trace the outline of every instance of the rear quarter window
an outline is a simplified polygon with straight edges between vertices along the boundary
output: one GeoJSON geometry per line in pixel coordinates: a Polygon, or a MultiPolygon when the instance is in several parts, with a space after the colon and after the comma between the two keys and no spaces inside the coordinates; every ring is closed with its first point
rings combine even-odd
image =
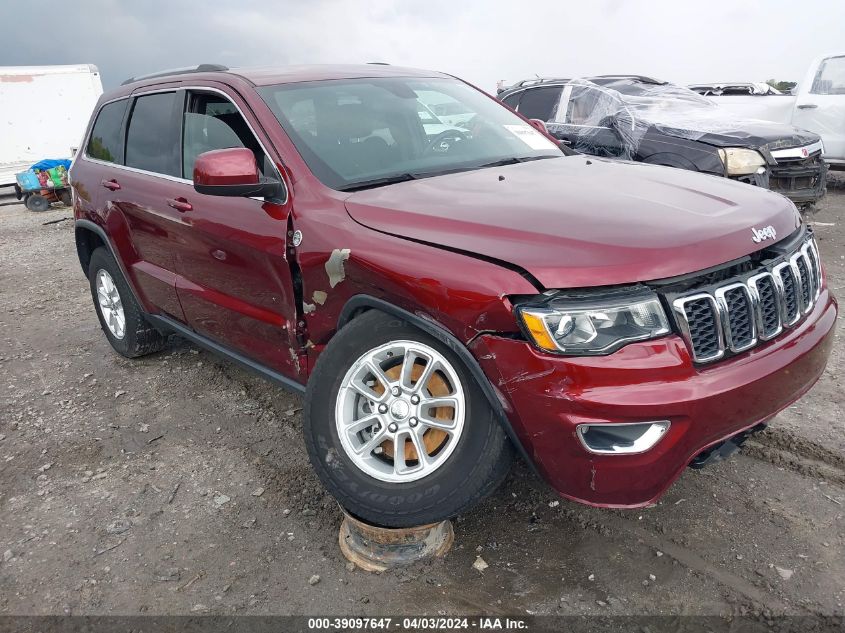
{"type": "Polygon", "coordinates": [[[86,155],[91,158],[108,162],[120,164],[123,162],[121,137],[120,131],[128,100],[124,99],[103,105],[97,117],[86,148],[86,155]]]}
{"type": "Polygon", "coordinates": [[[541,88],[533,88],[525,91],[519,103],[518,112],[528,119],[538,119],[544,121],[551,121],[554,119],[560,99],[562,87],[543,87],[541,88]]]}
{"type": "Polygon", "coordinates": [[[181,167],[179,159],[179,148],[180,142],[174,112],[176,92],[166,92],[139,96],[135,101],[128,124],[126,143],[126,166],[166,175],[181,176],[181,167]]]}
{"type": "Polygon", "coordinates": [[[501,101],[506,105],[515,110],[518,108],[519,102],[523,92],[517,92],[506,97],[501,101]]]}

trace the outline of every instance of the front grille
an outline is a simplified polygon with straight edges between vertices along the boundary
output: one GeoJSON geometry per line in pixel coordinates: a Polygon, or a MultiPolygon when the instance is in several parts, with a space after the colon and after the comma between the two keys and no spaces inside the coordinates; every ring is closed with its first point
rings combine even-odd
{"type": "Polygon", "coordinates": [[[784,310],[784,319],[785,323],[790,324],[798,318],[798,300],[796,292],[795,276],[793,270],[790,265],[784,263],[783,268],[775,271],[784,288],[783,297],[785,303],[784,310]]]}
{"type": "Polygon", "coordinates": [[[718,353],[721,343],[718,337],[718,325],[716,321],[716,315],[709,297],[704,297],[697,299],[693,299],[686,304],[686,313],[688,318],[690,339],[694,348],[703,356],[709,356],[718,353]]]}
{"type": "Polygon", "coordinates": [[[762,338],[767,339],[776,335],[780,330],[780,319],[778,301],[779,296],[776,289],[774,278],[770,274],[766,273],[757,281],[756,287],[759,300],[759,307],[761,316],[760,331],[762,338]]]}
{"type": "Polygon", "coordinates": [[[752,348],[762,341],[770,340],[798,322],[801,316],[810,312],[821,291],[821,268],[815,241],[810,237],[794,251],[778,258],[750,272],[678,297],[671,301],[679,328],[697,363],[712,362],[730,353],[738,353],[752,348]]]}
{"type": "Polygon", "coordinates": [[[755,343],[755,331],[753,321],[753,304],[747,286],[740,285],[726,289],[723,295],[723,301],[727,316],[727,324],[730,335],[730,342],[735,348],[745,349],[755,343]]]}

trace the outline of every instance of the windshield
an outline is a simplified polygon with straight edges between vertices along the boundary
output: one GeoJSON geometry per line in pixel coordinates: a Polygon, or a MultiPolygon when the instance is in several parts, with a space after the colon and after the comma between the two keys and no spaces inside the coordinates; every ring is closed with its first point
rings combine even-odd
{"type": "Polygon", "coordinates": [[[494,164],[563,156],[561,150],[545,136],[493,99],[458,80],[442,78],[368,78],[288,84],[260,87],[258,92],[271,109],[316,177],[329,187],[345,190],[456,171],[481,168],[494,164]],[[463,114],[459,120],[443,120],[433,103],[458,105],[463,114]]]}

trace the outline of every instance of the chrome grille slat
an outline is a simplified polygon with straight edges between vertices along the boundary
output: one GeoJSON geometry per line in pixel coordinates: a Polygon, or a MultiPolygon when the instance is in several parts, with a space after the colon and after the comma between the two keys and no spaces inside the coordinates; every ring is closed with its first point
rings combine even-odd
{"type": "Polygon", "coordinates": [[[747,277],[743,275],[730,279],[708,291],[701,291],[674,299],[672,306],[680,330],[697,363],[708,363],[722,358],[727,352],[738,353],[755,347],[759,342],[771,340],[781,334],[785,328],[794,326],[801,318],[812,310],[821,293],[822,274],[817,245],[812,237],[786,258],[770,268],[766,266],[747,277]]]}

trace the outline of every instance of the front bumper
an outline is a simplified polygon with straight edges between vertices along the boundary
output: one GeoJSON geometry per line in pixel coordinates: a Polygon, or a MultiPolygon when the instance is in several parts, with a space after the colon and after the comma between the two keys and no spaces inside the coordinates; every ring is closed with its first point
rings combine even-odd
{"type": "Polygon", "coordinates": [[[676,335],[629,345],[606,357],[562,357],[539,352],[525,341],[491,335],[480,335],[470,347],[500,398],[517,436],[545,479],[564,497],[602,507],[642,507],[656,501],[700,451],[769,419],[803,395],[822,376],[832,345],[838,305],[825,287],[811,313],[799,325],[778,338],[732,358],[706,367],[694,367],[686,344],[676,335]],[[576,437],[576,426],[587,423],[643,422],[669,419],[672,425],[661,440],[646,453],[626,455],[601,455],[588,452],[576,437]]]}
{"type": "Polygon", "coordinates": [[[791,161],[783,160],[774,165],[769,165],[764,173],[735,177],[736,180],[771,190],[785,196],[798,205],[805,205],[814,203],[821,199],[826,193],[828,166],[820,157],[813,157],[802,161],[791,161]]]}
{"type": "Polygon", "coordinates": [[[787,197],[797,204],[817,202],[826,192],[826,182],[828,167],[821,159],[819,158],[795,164],[784,162],[770,168],[769,185],[770,189],[787,197]]]}

